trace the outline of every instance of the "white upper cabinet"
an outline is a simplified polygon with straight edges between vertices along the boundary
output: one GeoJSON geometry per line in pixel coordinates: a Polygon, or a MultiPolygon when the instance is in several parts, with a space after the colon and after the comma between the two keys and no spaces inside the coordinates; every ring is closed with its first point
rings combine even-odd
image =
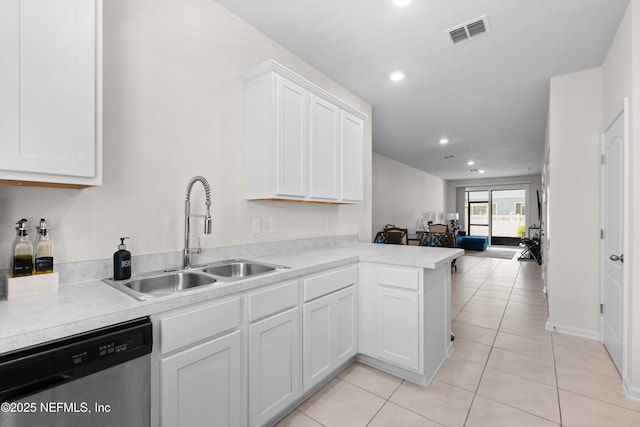
{"type": "Polygon", "coordinates": [[[101,184],[101,41],[102,1],[74,0],[0,0],[0,115],[0,181],[7,182],[42,183],[49,185],[87,186],[101,184]]]}
{"type": "Polygon", "coordinates": [[[275,75],[276,93],[276,162],[279,166],[276,170],[276,196],[303,198],[307,195],[308,179],[305,166],[308,160],[308,148],[305,142],[308,131],[307,115],[308,103],[308,94],[303,88],[278,76],[275,75]]]}
{"type": "Polygon", "coordinates": [[[310,114],[310,161],[309,166],[310,188],[309,197],[316,199],[338,200],[340,196],[340,116],[341,110],[333,104],[313,94],[310,101],[311,105],[310,114]]]}
{"type": "Polygon", "coordinates": [[[363,121],[367,116],[274,61],[268,61],[242,74],[245,82],[246,199],[274,199],[342,203],[358,203],[363,201],[363,121]]]}
{"type": "Polygon", "coordinates": [[[341,191],[340,196],[341,200],[357,202],[364,200],[364,191],[363,187],[364,169],[363,152],[364,148],[363,135],[363,120],[356,116],[345,111],[341,111],[341,160],[341,191]]]}

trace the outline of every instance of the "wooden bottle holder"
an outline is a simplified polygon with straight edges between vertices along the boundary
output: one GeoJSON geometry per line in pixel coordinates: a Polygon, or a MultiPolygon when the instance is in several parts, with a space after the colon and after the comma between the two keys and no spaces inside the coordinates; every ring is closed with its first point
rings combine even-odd
{"type": "Polygon", "coordinates": [[[58,291],[59,277],[58,272],[54,272],[50,273],[26,276],[14,277],[5,273],[4,288],[4,296],[7,300],[32,296],[56,292],[58,291]]]}

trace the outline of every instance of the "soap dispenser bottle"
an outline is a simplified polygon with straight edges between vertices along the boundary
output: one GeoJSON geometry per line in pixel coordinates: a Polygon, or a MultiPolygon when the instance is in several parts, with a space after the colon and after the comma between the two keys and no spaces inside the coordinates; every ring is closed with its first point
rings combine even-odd
{"type": "Polygon", "coordinates": [[[28,241],[28,234],[27,219],[21,219],[16,224],[17,239],[14,245],[11,266],[12,264],[12,274],[14,277],[31,275],[33,271],[33,255],[34,253],[32,244],[28,241]]]}
{"type": "Polygon", "coordinates": [[[126,245],[124,244],[124,240],[130,237],[120,237],[121,243],[118,247],[118,251],[114,253],[113,258],[114,276],[114,280],[123,280],[131,278],[131,253],[126,249],[126,245]]]}
{"type": "Polygon", "coordinates": [[[41,218],[39,226],[36,227],[38,234],[38,239],[35,250],[35,274],[52,273],[53,271],[53,258],[52,243],[48,235],[48,227],[45,219],[41,218]]]}

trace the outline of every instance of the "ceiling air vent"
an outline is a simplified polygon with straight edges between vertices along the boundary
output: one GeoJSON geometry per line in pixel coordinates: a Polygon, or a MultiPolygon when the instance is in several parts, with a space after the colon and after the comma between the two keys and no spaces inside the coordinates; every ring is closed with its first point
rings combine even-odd
{"type": "Polygon", "coordinates": [[[487,16],[485,15],[467,22],[458,26],[445,30],[449,35],[451,42],[456,45],[489,32],[487,16]]]}
{"type": "Polygon", "coordinates": [[[456,44],[460,42],[468,39],[469,37],[465,28],[463,27],[461,28],[457,28],[453,30],[449,31],[450,36],[453,43],[456,44]]]}

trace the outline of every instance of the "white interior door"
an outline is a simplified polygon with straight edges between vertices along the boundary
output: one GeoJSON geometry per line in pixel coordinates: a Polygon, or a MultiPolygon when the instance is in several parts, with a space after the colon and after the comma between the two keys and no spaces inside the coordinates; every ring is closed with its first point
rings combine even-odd
{"type": "Polygon", "coordinates": [[[602,264],[602,307],[603,341],[619,371],[623,373],[624,306],[625,302],[624,281],[624,206],[625,164],[625,115],[624,110],[605,128],[603,136],[603,175],[602,200],[603,212],[602,221],[603,225],[602,264]]]}

